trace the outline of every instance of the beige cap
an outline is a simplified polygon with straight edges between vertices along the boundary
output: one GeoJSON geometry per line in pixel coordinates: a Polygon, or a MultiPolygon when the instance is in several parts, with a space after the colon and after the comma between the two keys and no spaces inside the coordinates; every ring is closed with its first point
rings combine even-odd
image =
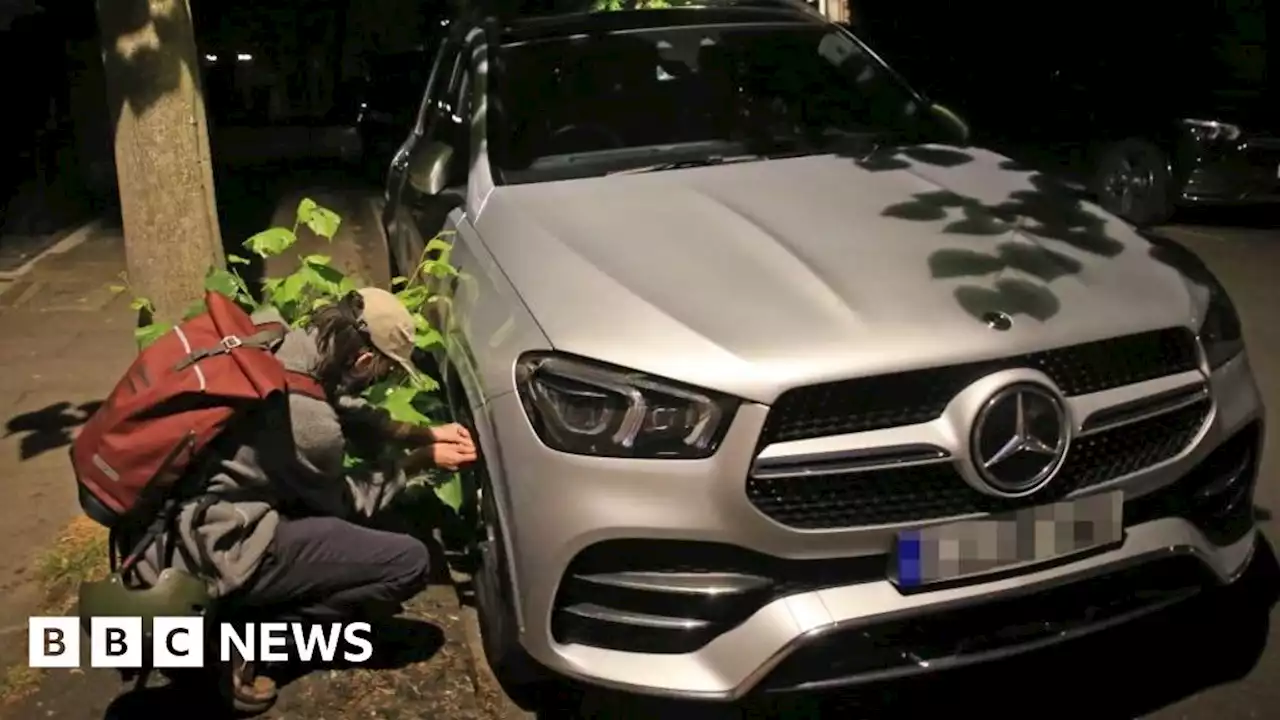
{"type": "Polygon", "coordinates": [[[390,292],[377,288],[366,288],[358,291],[364,302],[362,317],[372,344],[379,351],[396,362],[412,376],[418,375],[412,361],[412,354],[415,348],[416,327],[413,317],[398,298],[390,292]]]}

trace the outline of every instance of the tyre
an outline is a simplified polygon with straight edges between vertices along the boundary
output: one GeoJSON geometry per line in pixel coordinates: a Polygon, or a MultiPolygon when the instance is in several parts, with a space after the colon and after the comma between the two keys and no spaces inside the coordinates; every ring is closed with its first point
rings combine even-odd
{"type": "Polygon", "coordinates": [[[510,582],[510,568],[507,560],[501,525],[487,478],[480,478],[480,534],[477,544],[478,561],[473,583],[482,644],[489,665],[502,688],[515,703],[526,711],[537,710],[543,690],[551,679],[550,674],[528,655],[519,642],[519,631],[514,608],[514,597],[510,582]]]}
{"type": "Polygon", "coordinates": [[[1100,154],[1094,178],[1094,190],[1100,205],[1108,211],[1136,225],[1144,227],[1165,223],[1172,217],[1174,210],[1174,190],[1168,154],[1150,141],[1134,138],[1111,144],[1100,154]]]}
{"type": "Polygon", "coordinates": [[[396,207],[394,216],[385,228],[384,234],[387,245],[390,277],[407,277],[415,267],[415,259],[421,255],[424,244],[412,215],[402,204],[396,207]]]}

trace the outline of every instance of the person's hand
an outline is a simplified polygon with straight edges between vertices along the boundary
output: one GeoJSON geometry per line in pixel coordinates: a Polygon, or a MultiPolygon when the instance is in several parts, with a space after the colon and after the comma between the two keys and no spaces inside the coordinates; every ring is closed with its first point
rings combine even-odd
{"type": "Polygon", "coordinates": [[[433,454],[433,462],[435,466],[443,469],[453,471],[476,460],[477,456],[474,446],[455,443],[439,442],[432,446],[433,454]]]}
{"type": "Polygon", "coordinates": [[[431,428],[431,433],[433,438],[436,443],[443,443],[461,445],[468,448],[474,452],[474,443],[468,430],[460,424],[455,422],[431,428]]]}
{"type": "Polygon", "coordinates": [[[439,442],[419,448],[408,454],[404,461],[403,466],[406,473],[412,475],[420,473],[432,468],[438,468],[453,471],[464,465],[474,462],[478,457],[474,447],[458,443],[439,442]]]}

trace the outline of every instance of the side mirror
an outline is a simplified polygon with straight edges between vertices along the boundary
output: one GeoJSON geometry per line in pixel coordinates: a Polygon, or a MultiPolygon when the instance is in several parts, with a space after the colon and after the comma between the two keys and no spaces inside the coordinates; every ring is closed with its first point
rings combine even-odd
{"type": "Polygon", "coordinates": [[[446,188],[453,149],[444,143],[433,141],[414,149],[409,160],[407,170],[407,181],[414,190],[429,197],[437,195],[446,188]]]}
{"type": "Polygon", "coordinates": [[[930,111],[933,115],[946,128],[953,134],[957,145],[962,146],[968,146],[970,139],[970,127],[957,113],[943,105],[935,103],[930,106],[930,111]]]}

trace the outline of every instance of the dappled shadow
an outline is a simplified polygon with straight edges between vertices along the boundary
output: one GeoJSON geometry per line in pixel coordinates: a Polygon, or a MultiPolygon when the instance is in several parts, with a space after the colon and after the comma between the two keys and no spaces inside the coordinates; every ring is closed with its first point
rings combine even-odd
{"type": "Polygon", "coordinates": [[[108,5],[109,12],[99,12],[99,26],[106,50],[103,54],[104,69],[110,85],[112,129],[116,127],[126,106],[133,115],[141,115],[180,86],[184,74],[189,74],[193,82],[200,83],[199,68],[189,67],[180,49],[195,46],[187,2],[152,3],[147,0],[116,0],[108,5]],[[146,42],[148,26],[153,28],[158,42],[146,42]]]}
{"type": "MultiPolygon", "coordinates": [[[[947,188],[912,194],[909,199],[886,207],[881,214],[885,217],[915,222],[940,224],[939,233],[1003,240],[993,247],[941,249],[929,257],[930,272],[935,279],[988,278],[988,282],[959,285],[954,292],[957,303],[969,314],[983,323],[992,311],[1027,316],[1043,322],[1060,312],[1060,302],[1050,287],[1054,281],[1083,271],[1084,263],[1050,247],[1041,240],[1055,240],[1080,251],[1104,258],[1118,257],[1126,245],[1107,233],[1107,220],[1086,207],[1083,195],[1048,175],[1032,171],[1017,161],[1006,159],[999,162],[999,170],[1024,173],[1028,187],[1013,192],[998,202],[991,202],[947,188]],[[1002,275],[1010,269],[1031,278],[1009,278],[1002,275]]],[[[918,163],[951,169],[974,161],[974,156],[959,149],[942,147],[890,146],[861,154],[846,153],[859,167],[874,172],[908,170],[918,163]]]]}
{"type": "Polygon", "coordinates": [[[1178,606],[1125,626],[1104,630],[1091,637],[962,670],[944,671],[916,678],[878,683],[862,689],[749,699],[728,706],[658,700],[564,685],[547,686],[540,694],[538,718],[554,719],[607,717],[622,720],[655,718],[705,720],[716,718],[780,718],[814,720],[826,717],[892,718],[905,717],[953,717],[1120,718],[1144,717],[1208,688],[1237,680],[1253,671],[1265,649],[1269,628],[1269,615],[1280,593],[1280,571],[1269,543],[1262,539],[1251,569],[1232,587],[1211,590],[1178,606]],[[1063,677],[1089,692],[1063,692],[1063,677]],[[996,691],[992,688],[1019,688],[1018,692],[996,691]],[[1051,699],[1046,703],[1032,705],[1037,697],[1051,699]]]}
{"type": "Polygon", "coordinates": [[[1033,173],[1026,177],[1031,188],[1015,191],[999,203],[990,203],[949,190],[930,191],[913,195],[910,200],[891,205],[882,211],[882,215],[899,219],[921,221],[949,221],[942,229],[942,233],[994,237],[1012,232],[1029,233],[1039,237],[1057,240],[1082,251],[1105,257],[1115,257],[1124,250],[1124,244],[1107,234],[1105,218],[1086,209],[1080,196],[1065,185],[1043,174],[1033,173]],[[954,210],[960,213],[959,219],[951,219],[954,210]]]}
{"type": "Polygon", "coordinates": [[[14,416],[7,421],[5,438],[21,434],[19,453],[20,460],[27,460],[49,451],[70,446],[75,429],[84,424],[103,403],[99,401],[92,401],[75,405],[65,400],[39,410],[14,416]]]}

